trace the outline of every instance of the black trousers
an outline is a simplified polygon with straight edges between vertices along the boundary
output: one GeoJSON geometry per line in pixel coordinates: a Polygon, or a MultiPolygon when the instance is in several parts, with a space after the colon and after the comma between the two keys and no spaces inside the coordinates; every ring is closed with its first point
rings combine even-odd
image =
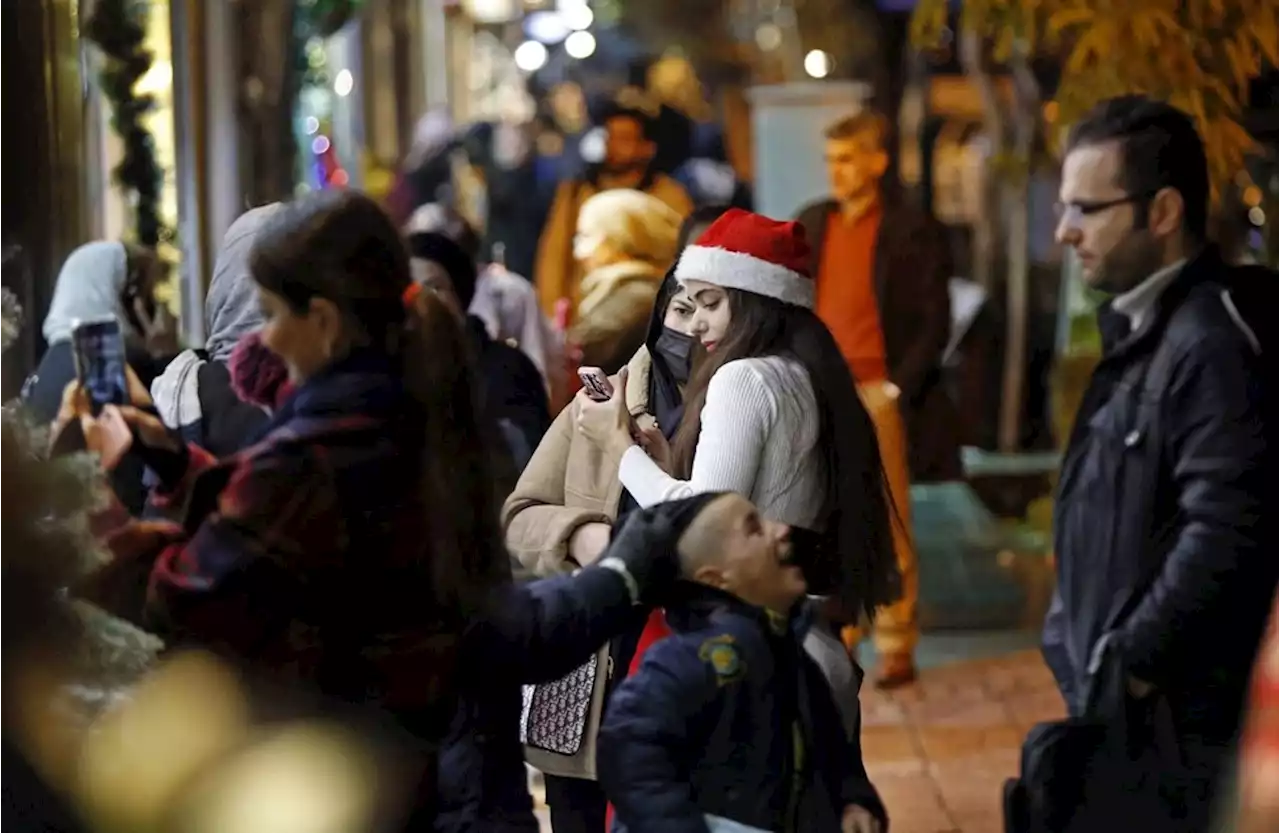
{"type": "Polygon", "coordinates": [[[546,801],[550,811],[551,824],[553,833],[605,833],[606,813],[606,798],[598,783],[592,780],[544,775],[546,801]]]}

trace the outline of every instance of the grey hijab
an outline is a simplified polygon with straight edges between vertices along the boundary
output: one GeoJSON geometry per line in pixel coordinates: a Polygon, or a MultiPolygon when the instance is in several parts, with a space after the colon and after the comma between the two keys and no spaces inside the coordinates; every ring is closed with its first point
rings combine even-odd
{"type": "Polygon", "coordinates": [[[259,232],[284,204],[278,202],[249,210],[235,220],[226,233],[216,260],[205,306],[207,338],[205,347],[212,361],[227,362],[234,347],[242,337],[261,328],[263,321],[255,284],[249,272],[249,255],[259,232]]]}

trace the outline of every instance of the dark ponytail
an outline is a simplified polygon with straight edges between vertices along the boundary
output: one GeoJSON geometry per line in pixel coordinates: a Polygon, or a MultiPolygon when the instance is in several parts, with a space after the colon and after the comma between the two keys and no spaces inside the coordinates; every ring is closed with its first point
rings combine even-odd
{"type": "Polygon", "coordinates": [[[421,474],[427,538],[435,548],[433,578],[440,595],[467,614],[482,606],[488,590],[509,577],[509,563],[499,527],[492,446],[496,432],[484,430],[470,345],[455,313],[434,293],[422,290],[409,305],[402,356],[405,387],[422,408],[426,433],[421,474]]]}
{"type": "Polygon", "coordinates": [[[284,298],[297,312],[308,310],[312,297],[325,297],[339,308],[354,348],[384,355],[401,372],[405,390],[417,408],[402,416],[406,449],[420,449],[417,496],[406,504],[422,528],[402,537],[395,552],[382,554],[389,565],[430,577],[432,598],[422,599],[424,607],[436,603],[436,612],[447,619],[473,612],[508,565],[499,528],[486,436],[479,419],[475,378],[463,325],[441,300],[429,292],[412,293],[408,251],[396,227],[375,201],[355,191],[321,191],[288,204],[269,220],[255,242],[250,268],[256,283],[284,298]]]}

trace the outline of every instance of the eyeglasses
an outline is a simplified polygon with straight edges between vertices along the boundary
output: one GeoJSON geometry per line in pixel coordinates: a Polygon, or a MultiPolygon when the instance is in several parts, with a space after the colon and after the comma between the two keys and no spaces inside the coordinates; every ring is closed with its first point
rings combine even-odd
{"type": "Polygon", "coordinates": [[[1059,202],[1055,204],[1055,215],[1059,222],[1065,222],[1069,224],[1076,224],[1084,217],[1091,216],[1121,205],[1138,202],[1150,199],[1153,194],[1147,193],[1127,195],[1110,200],[1096,201],[1079,201],[1067,203],[1059,202]]]}

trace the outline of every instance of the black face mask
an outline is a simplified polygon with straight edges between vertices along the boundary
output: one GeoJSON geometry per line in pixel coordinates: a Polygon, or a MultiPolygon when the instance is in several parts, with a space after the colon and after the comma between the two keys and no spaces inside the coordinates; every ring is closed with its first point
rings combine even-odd
{"type": "Polygon", "coordinates": [[[693,337],[665,326],[657,339],[654,346],[655,353],[660,356],[668,370],[678,384],[685,384],[690,376],[691,352],[694,341],[693,337]]]}

